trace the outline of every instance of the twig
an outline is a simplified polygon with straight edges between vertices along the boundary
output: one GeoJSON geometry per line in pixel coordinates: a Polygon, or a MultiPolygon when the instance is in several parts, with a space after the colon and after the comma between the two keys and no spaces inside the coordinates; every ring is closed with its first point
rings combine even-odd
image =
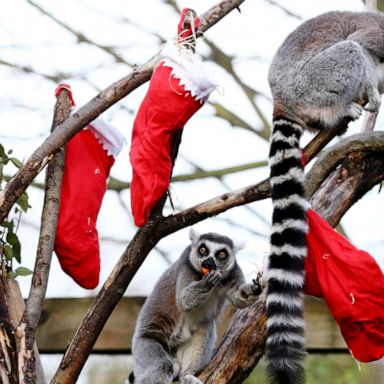
{"type": "MultiPolygon", "coordinates": [[[[40,233],[35,264],[29,296],[26,302],[25,310],[18,328],[19,334],[24,336],[20,341],[21,349],[18,353],[20,362],[19,368],[26,383],[36,383],[34,349],[35,333],[40,319],[43,301],[45,297],[47,286],[52,254],[53,253],[59,209],[59,199],[64,166],[64,160],[65,154],[63,149],[54,156],[53,160],[49,163],[46,174],[46,186],[40,233]]],[[[52,128],[52,132],[59,125],[63,123],[70,114],[71,106],[71,101],[67,90],[63,89],[57,97],[52,128]]]]}
{"type": "Polygon", "coordinates": [[[112,48],[109,46],[98,44],[91,40],[86,36],[82,33],[71,28],[71,27],[60,20],[52,14],[47,11],[42,7],[33,1],[31,0],[26,0],[29,4],[37,9],[42,13],[54,21],[58,24],[63,28],[74,35],[77,39],[79,43],[87,43],[91,45],[95,46],[113,56],[117,63],[123,63],[132,66],[132,64],[130,64],[112,48]]]}

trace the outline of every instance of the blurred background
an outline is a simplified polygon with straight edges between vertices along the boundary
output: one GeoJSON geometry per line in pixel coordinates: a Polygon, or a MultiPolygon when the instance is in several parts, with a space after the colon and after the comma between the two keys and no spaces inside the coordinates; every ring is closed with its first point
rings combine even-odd
{"type": "MultiPolygon", "coordinates": [[[[77,106],[85,104],[101,90],[129,73],[133,67],[144,63],[159,51],[164,42],[175,35],[181,8],[190,6],[200,15],[219,0],[151,0],[133,1],[111,0],[107,2],[98,0],[15,0],[7,3],[0,15],[0,141],[6,149],[13,149],[13,156],[25,161],[49,134],[55,100],[54,90],[61,81],[71,84],[77,106]]],[[[198,51],[209,71],[220,86],[211,96],[208,103],[186,124],[174,173],[176,179],[171,186],[175,210],[179,211],[227,192],[254,184],[268,176],[267,159],[272,107],[267,75],[272,56],[287,34],[304,20],[330,10],[364,10],[362,0],[317,1],[247,0],[241,7],[241,12],[234,11],[209,30],[198,43],[198,51]]],[[[111,172],[110,187],[106,193],[97,223],[101,248],[101,284],[95,291],[86,291],[75,284],[61,269],[54,255],[46,297],[88,297],[96,294],[136,231],[131,215],[129,185],[132,173],[128,155],[134,117],[149,85],[145,84],[105,112],[101,117],[113,125],[126,137],[126,143],[111,172]]],[[[268,247],[271,205],[269,199],[234,209],[196,225],[198,232],[213,231],[231,236],[234,240],[246,244],[239,256],[239,261],[249,280],[261,269],[268,247]]],[[[384,242],[382,224],[384,213],[380,186],[376,186],[345,215],[341,222],[342,230],[355,246],[367,250],[384,267],[384,242]]],[[[163,239],[148,257],[127,290],[126,296],[147,296],[160,274],[177,258],[188,243],[188,228],[163,239]]],[[[332,383],[380,383],[378,368],[382,362],[360,368],[349,355],[323,357],[313,354],[307,362],[311,366],[309,383],[324,383],[330,372],[334,372],[332,383]]],[[[17,234],[22,244],[22,265],[33,270],[42,209],[44,173],[28,191],[31,209],[21,217],[17,234]]],[[[127,373],[127,356],[91,356],[78,383],[118,383],[127,373]]],[[[49,377],[53,374],[60,360],[59,355],[43,355],[43,363],[49,377]]],[[[30,277],[19,277],[19,281],[24,298],[29,294],[30,277]]],[[[347,135],[359,132],[361,121],[353,124],[347,135]]],[[[381,112],[375,129],[383,129],[383,116],[381,112]]],[[[165,207],[165,214],[174,213],[168,202],[165,207]]],[[[12,175],[16,169],[9,166],[7,175],[12,175]]]]}

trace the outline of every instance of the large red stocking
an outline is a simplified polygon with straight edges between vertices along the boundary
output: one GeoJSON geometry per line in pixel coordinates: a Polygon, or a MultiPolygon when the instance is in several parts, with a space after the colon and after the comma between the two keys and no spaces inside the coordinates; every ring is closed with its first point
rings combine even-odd
{"type": "MultiPolygon", "coordinates": [[[[179,26],[179,39],[168,42],[162,51],[162,60],[153,73],[147,93],[141,104],[134,122],[130,154],[133,173],[131,185],[131,204],[133,217],[136,225],[141,226],[147,222],[154,207],[167,190],[172,172],[171,145],[173,136],[177,131],[182,129],[188,120],[203,104],[210,94],[216,87],[216,83],[210,79],[197,56],[190,50],[182,45],[182,41],[192,34],[192,29],[182,30],[183,18],[187,14],[184,9],[179,26]]],[[[200,20],[194,19],[194,27],[198,26],[200,20]]]]}
{"type": "Polygon", "coordinates": [[[58,223],[55,244],[55,250],[62,269],[81,286],[88,289],[94,288],[98,285],[100,269],[100,257],[98,233],[96,226],[97,218],[106,188],[106,181],[116,156],[120,152],[124,138],[115,128],[98,118],[85,129],[79,132],[67,143],[66,148],[64,172],[61,191],[58,223]]]}
{"type": "Polygon", "coordinates": [[[348,347],[355,358],[363,362],[367,362],[379,359],[384,355],[384,275],[376,261],[365,251],[356,249],[348,240],[338,233],[320,216],[310,208],[307,213],[309,228],[307,239],[308,253],[305,264],[306,272],[306,278],[305,293],[311,295],[323,298],[339,326],[348,347]]]}

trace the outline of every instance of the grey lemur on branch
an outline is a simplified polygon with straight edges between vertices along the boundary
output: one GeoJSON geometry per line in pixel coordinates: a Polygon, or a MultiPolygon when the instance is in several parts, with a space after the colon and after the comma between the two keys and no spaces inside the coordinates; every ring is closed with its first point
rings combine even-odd
{"type": "Polygon", "coordinates": [[[305,351],[303,309],[304,263],[307,252],[306,239],[307,227],[306,212],[308,205],[304,195],[302,156],[299,143],[300,137],[305,129],[329,129],[345,131],[349,122],[359,118],[364,108],[373,112],[378,112],[383,91],[384,69],[384,17],[381,13],[361,12],[335,12],[326,13],[305,22],[287,37],[274,56],[269,73],[269,81],[273,97],[273,127],[269,157],[273,210],[270,253],[265,277],[267,282],[267,328],[268,334],[266,347],[267,371],[273,383],[286,384],[301,383],[305,381],[303,363],[305,351]]]}
{"type": "Polygon", "coordinates": [[[216,328],[215,321],[227,298],[235,308],[243,308],[253,304],[261,291],[260,286],[256,280],[251,283],[245,283],[244,275],[236,261],[236,254],[240,248],[229,238],[215,233],[198,234],[191,229],[190,235],[191,243],[184,251],[176,262],[161,276],[152,293],[147,299],[140,313],[132,341],[133,371],[128,382],[138,384],[170,384],[173,380],[178,378],[182,384],[203,384],[195,375],[211,360],[216,337],[216,328]]]}

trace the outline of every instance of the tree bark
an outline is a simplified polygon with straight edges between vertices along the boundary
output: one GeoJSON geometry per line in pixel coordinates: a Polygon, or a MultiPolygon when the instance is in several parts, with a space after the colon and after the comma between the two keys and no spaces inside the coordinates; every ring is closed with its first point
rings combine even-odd
{"type": "Polygon", "coordinates": [[[0,374],[1,382],[7,384],[18,384],[17,346],[16,345],[15,330],[11,321],[9,307],[15,305],[15,303],[11,303],[7,300],[9,297],[9,288],[5,271],[3,269],[3,272],[0,276],[0,374]]]}
{"type": "Polygon", "coordinates": [[[384,151],[384,132],[366,132],[350,136],[334,146],[320,154],[310,171],[306,177],[306,194],[308,198],[311,198],[320,185],[329,174],[339,165],[343,162],[348,155],[354,152],[370,151],[379,153],[384,151]]]}
{"type": "Polygon", "coordinates": [[[264,354],[266,335],[266,312],[264,298],[260,298],[255,304],[248,308],[243,310],[237,310],[228,328],[223,337],[213,358],[198,377],[206,384],[222,384],[226,383],[235,384],[240,384],[247,378],[264,354]]]}
{"type": "MultiPolygon", "coordinates": [[[[21,319],[24,309],[24,303],[17,281],[7,279],[4,274],[0,276],[0,373],[1,383],[19,384],[24,383],[23,362],[27,351],[22,346],[20,341],[25,335],[22,329],[17,329],[21,319]]],[[[36,344],[33,345],[33,355],[35,360],[36,374],[36,381],[40,384],[45,384],[46,382],[43,370],[41,364],[38,351],[36,344]]]]}
{"type": "MultiPolygon", "coordinates": [[[[47,169],[46,176],[46,184],[44,204],[42,214],[41,226],[36,258],[29,295],[24,312],[16,333],[18,337],[20,370],[23,374],[25,383],[34,384],[37,380],[35,362],[35,333],[40,319],[43,302],[46,292],[52,255],[54,247],[57,224],[58,220],[61,185],[63,175],[65,155],[64,148],[61,151],[55,154],[47,169]]],[[[52,131],[66,120],[70,114],[71,108],[71,101],[67,90],[63,89],[57,97],[57,101],[55,107],[52,127],[52,131]]]]}

